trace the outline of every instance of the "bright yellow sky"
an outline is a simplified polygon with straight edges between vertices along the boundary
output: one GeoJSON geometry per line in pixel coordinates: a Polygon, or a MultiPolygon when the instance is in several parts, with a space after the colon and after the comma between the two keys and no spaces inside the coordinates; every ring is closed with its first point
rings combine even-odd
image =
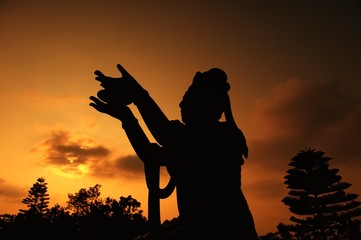
{"type": "MultiPolygon", "coordinates": [[[[236,1],[174,1],[155,4],[148,1],[43,1],[4,1],[0,2],[0,61],[1,73],[0,106],[1,111],[0,126],[0,213],[17,213],[28,190],[39,176],[46,179],[52,204],[65,204],[68,194],[100,184],[102,196],[116,198],[131,195],[142,203],[142,208],[147,215],[147,194],[141,161],[136,158],[119,122],[90,108],[88,97],[101,89],[94,77],[93,71],[98,69],[111,76],[120,76],[115,65],[121,63],[150,93],[170,119],[180,119],[178,104],[196,72],[218,66],[227,72],[231,86],[230,94],[235,119],[246,135],[250,151],[249,158],[243,168],[243,187],[260,235],[275,231],[279,222],[287,223],[291,213],[280,201],[288,192],[283,183],[290,159],[306,146],[323,151],[333,159],[330,163],[332,168],[339,168],[343,180],[352,184],[351,193],[361,194],[360,170],[361,101],[359,94],[361,90],[360,5],[353,2],[297,4],[293,1],[260,1],[247,4],[236,1]]],[[[162,220],[177,216],[175,199],[173,194],[168,200],[162,200],[162,220]]],[[[161,183],[166,182],[168,176],[164,175],[161,183]]]]}

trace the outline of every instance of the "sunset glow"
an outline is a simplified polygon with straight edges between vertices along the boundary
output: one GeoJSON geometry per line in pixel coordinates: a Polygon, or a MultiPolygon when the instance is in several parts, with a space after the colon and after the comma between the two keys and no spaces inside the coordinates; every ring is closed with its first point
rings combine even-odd
{"type": "MultiPolygon", "coordinates": [[[[153,2],[139,1],[6,1],[0,1],[0,57],[1,75],[0,102],[1,115],[0,122],[0,213],[16,213],[24,206],[21,202],[36,179],[43,176],[48,184],[51,205],[66,203],[68,194],[100,184],[102,196],[116,198],[130,195],[141,203],[142,209],[147,217],[147,191],[142,163],[135,154],[119,121],[98,112],[89,106],[89,97],[101,89],[93,73],[97,69],[110,76],[120,76],[115,64],[121,63],[150,94],[170,119],[180,119],[179,103],[197,71],[205,71],[212,67],[222,68],[227,74],[231,85],[230,96],[235,120],[246,136],[250,154],[242,169],[242,184],[246,198],[252,211],[259,234],[273,233],[280,222],[288,223],[291,213],[281,200],[288,192],[284,180],[290,159],[299,151],[307,147],[323,151],[331,158],[330,167],[339,169],[343,180],[352,184],[351,193],[361,194],[361,150],[360,146],[361,126],[361,60],[360,4],[352,2],[297,3],[292,1],[257,1],[250,3],[211,1],[169,1],[158,5],[153,2]]],[[[178,214],[174,192],[171,197],[161,201],[162,220],[171,219],[178,214]]],[[[169,178],[166,170],[162,168],[161,185],[165,185],[169,178]]],[[[141,125],[145,126],[135,107],[131,105],[141,125]]]]}

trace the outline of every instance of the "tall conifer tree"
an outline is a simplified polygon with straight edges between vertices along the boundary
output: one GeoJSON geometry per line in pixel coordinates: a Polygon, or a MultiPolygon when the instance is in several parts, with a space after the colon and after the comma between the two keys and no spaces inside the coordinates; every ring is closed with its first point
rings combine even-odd
{"type": "Polygon", "coordinates": [[[39,178],[38,178],[36,183],[33,184],[33,185],[28,192],[28,196],[22,200],[22,203],[27,205],[28,209],[29,210],[25,210],[21,209],[20,212],[27,214],[33,215],[44,216],[45,214],[48,210],[49,200],[49,196],[48,192],[47,183],[45,182],[45,178],[41,177],[39,178]]]}
{"type": "Polygon", "coordinates": [[[341,176],[337,175],[339,169],[330,169],[329,162],[332,158],[324,156],[324,152],[313,149],[306,148],[305,150],[301,150],[297,155],[292,158],[289,164],[292,168],[287,171],[285,184],[291,189],[286,197],[282,201],[285,205],[289,206],[290,211],[298,216],[293,216],[289,219],[295,223],[292,231],[303,239],[357,239],[352,237],[360,234],[360,221],[352,219],[361,215],[361,203],[357,200],[358,194],[347,193],[344,191],[352,185],[343,181],[341,176]]]}

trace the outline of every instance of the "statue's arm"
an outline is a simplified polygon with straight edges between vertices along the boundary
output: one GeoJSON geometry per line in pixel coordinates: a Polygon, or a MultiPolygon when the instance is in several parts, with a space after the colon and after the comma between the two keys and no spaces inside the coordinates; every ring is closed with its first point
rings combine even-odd
{"type": "Polygon", "coordinates": [[[147,127],[153,136],[159,144],[163,145],[167,144],[170,133],[170,122],[166,115],[165,115],[161,109],[151,96],[144,89],[134,100],[135,105],[139,111],[147,127]]]}
{"type": "Polygon", "coordinates": [[[89,104],[98,111],[109,115],[121,121],[122,122],[122,126],[134,150],[140,159],[144,162],[154,161],[155,158],[157,162],[158,160],[160,165],[164,160],[162,156],[162,149],[155,144],[150,142],[148,138],[138,122],[138,121],[128,106],[119,106],[109,103],[105,103],[96,97],[92,96],[89,98],[93,101],[89,104]]]}
{"type": "Polygon", "coordinates": [[[129,108],[127,108],[127,117],[122,119],[122,126],[133,148],[139,157],[144,163],[148,163],[152,164],[155,160],[156,162],[155,166],[165,165],[165,158],[163,153],[163,149],[156,143],[151,143],[138,121],[133,114],[129,108]]]}

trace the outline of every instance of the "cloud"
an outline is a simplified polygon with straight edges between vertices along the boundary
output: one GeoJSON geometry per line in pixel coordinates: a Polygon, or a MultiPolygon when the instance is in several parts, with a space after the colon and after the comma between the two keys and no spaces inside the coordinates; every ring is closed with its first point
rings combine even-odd
{"type": "Polygon", "coordinates": [[[274,87],[267,95],[260,98],[255,101],[251,115],[251,121],[254,125],[253,128],[260,130],[259,137],[248,140],[254,159],[260,164],[277,169],[282,165],[288,164],[290,158],[305,147],[314,148],[325,152],[327,156],[333,157],[337,161],[341,161],[345,164],[360,165],[361,150],[359,146],[361,131],[361,100],[350,95],[342,91],[342,83],[334,81],[309,81],[297,79],[291,79],[274,87]]]}
{"type": "Polygon", "coordinates": [[[255,101],[251,113],[251,119],[252,129],[259,131],[249,135],[247,141],[250,152],[242,174],[245,180],[243,187],[246,196],[253,208],[253,215],[262,217],[256,219],[259,226],[273,221],[275,225],[279,222],[288,222],[288,216],[292,215],[287,208],[281,201],[289,193],[287,187],[284,183],[286,172],[289,168],[290,159],[306,147],[311,148],[325,152],[325,156],[331,157],[330,168],[338,168],[342,177],[349,183],[354,183],[352,192],[360,193],[359,179],[361,152],[360,144],[361,128],[361,100],[343,91],[343,83],[334,81],[309,81],[298,79],[291,79],[274,87],[265,95],[255,101]]]}
{"type": "Polygon", "coordinates": [[[123,172],[127,175],[128,178],[132,178],[136,177],[140,175],[144,175],[144,166],[141,160],[135,155],[129,155],[121,158],[117,158],[115,162],[115,166],[118,171],[123,172]]]}
{"type": "Polygon", "coordinates": [[[97,143],[93,140],[76,136],[76,134],[65,130],[57,130],[49,133],[48,138],[41,142],[34,150],[34,152],[40,152],[42,156],[40,164],[49,167],[55,172],[61,175],[69,177],[77,177],[85,175],[88,175],[99,178],[110,178],[122,176],[122,177],[133,178],[137,177],[143,169],[142,163],[137,156],[133,155],[121,157],[114,157],[115,153],[109,148],[97,143]]]}
{"type": "Polygon", "coordinates": [[[18,199],[25,196],[24,195],[24,193],[27,191],[24,191],[25,189],[12,185],[6,182],[6,180],[2,179],[0,179],[0,196],[8,197],[11,198],[18,199]]]}
{"type": "Polygon", "coordinates": [[[138,178],[144,174],[143,164],[139,158],[135,155],[128,155],[126,156],[118,157],[114,159],[103,159],[105,160],[95,162],[90,166],[91,170],[90,174],[95,177],[112,178],[119,176],[124,177],[130,179],[138,178]]]}
{"type": "Polygon", "coordinates": [[[63,165],[68,163],[76,165],[87,163],[92,157],[106,157],[110,154],[110,150],[100,145],[96,146],[92,146],[91,142],[85,139],[73,140],[70,139],[70,133],[62,131],[51,133],[50,138],[43,143],[48,147],[48,156],[46,160],[51,164],[58,165],[63,165]]]}

